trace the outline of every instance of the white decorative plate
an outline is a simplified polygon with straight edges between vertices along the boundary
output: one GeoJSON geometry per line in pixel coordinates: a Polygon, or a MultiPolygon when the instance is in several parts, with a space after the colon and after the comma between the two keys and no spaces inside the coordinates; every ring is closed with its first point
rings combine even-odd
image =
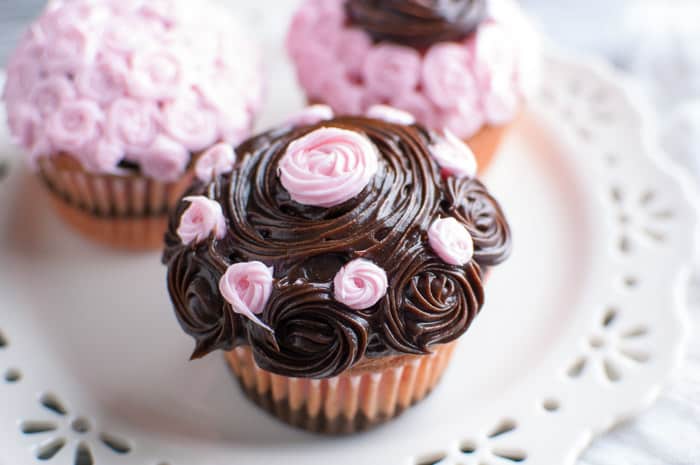
{"type": "MultiPolygon", "coordinates": [[[[220,357],[187,363],[192,343],[180,330],[170,308],[158,255],[119,255],[87,243],[63,226],[51,212],[37,182],[16,162],[0,186],[0,459],[4,465],[137,465],[326,464],[449,465],[571,464],[591,438],[650,404],[680,361],[686,333],[682,294],[692,259],[696,217],[685,185],[660,156],[651,125],[615,75],[601,66],[569,61],[551,54],[546,63],[547,86],[508,140],[487,181],[501,200],[514,227],[515,247],[512,259],[495,271],[487,289],[487,307],[464,338],[447,376],[431,397],[386,426],[351,438],[324,438],[294,430],[267,416],[243,397],[220,357]]],[[[301,104],[288,67],[281,59],[272,72],[281,78],[273,84],[268,123],[282,118],[301,104]]]]}

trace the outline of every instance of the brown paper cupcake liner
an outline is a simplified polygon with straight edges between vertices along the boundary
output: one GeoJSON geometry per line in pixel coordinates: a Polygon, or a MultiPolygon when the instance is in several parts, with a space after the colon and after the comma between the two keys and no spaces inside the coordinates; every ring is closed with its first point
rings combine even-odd
{"type": "Polygon", "coordinates": [[[473,137],[463,140],[471,149],[477,160],[478,172],[479,176],[485,174],[492,163],[497,152],[505,136],[514,123],[513,122],[500,126],[486,126],[481,129],[473,137]]]}
{"type": "Polygon", "coordinates": [[[372,370],[351,370],[346,374],[331,378],[318,380],[280,376],[259,368],[255,362],[250,347],[240,347],[226,354],[226,358],[246,395],[257,404],[283,421],[297,427],[314,432],[329,434],[348,434],[368,429],[394,418],[406,409],[426,397],[440,380],[450,360],[456,343],[437,346],[431,355],[402,357],[401,362],[372,370]]]}
{"type": "Polygon", "coordinates": [[[60,155],[55,157],[41,159],[39,166],[40,176],[51,195],[53,203],[58,213],[65,221],[87,237],[100,243],[120,248],[142,250],[162,247],[164,233],[168,222],[168,212],[178,201],[193,179],[193,173],[191,169],[177,182],[165,183],[137,176],[119,176],[95,174],[84,171],[80,165],[67,155],[60,155]]]}

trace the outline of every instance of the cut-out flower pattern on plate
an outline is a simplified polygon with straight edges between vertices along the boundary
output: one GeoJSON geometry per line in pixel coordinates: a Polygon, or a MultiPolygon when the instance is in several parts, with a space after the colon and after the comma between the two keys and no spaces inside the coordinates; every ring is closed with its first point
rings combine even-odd
{"type": "Polygon", "coordinates": [[[7,360],[2,356],[6,353],[9,346],[9,341],[1,329],[0,331],[0,384],[4,383],[7,384],[17,384],[21,379],[22,375],[19,369],[11,366],[7,367],[7,360]]]}
{"type": "Polygon", "coordinates": [[[20,430],[22,434],[36,436],[35,456],[40,461],[49,461],[56,457],[70,442],[77,442],[78,444],[74,452],[74,465],[94,465],[92,447],[104,447],[116,454],[121,455],[128,454],[131,450],[131,446],[128,441],[118,436],[104,432],[95,432],[90,421],[84,417],[71,415],[64,405],[55,395],[48,393],[41,396],[39,401],[47,413],[47,417],[40,420],[26,420],[20,423],[20,430]]]}
{"type": "Polygon", "coordinates": [[[415,465],[511,465],[515,463],[527,463],[527,451],[511,439],[511,435],[517,428],[517,423],[510,419],[504,419],[488,432],[478,437],[465,440],[458,444],[457,450],[443,453],[438,453],[422,457],[415,461],[415,465]]]}
{"type": "Polygon", "coordinates": [[[604,379],[609,382],[614,383],[621,381],[626,369],[632,369],[649,361],[652,347],[648,347],[647,335],[649,331],[646,326],[632,326],[619,322],[619,310],[610,307],[604,314],[599,326],[590,334],[585,344],[587,353],[577,358],[567,369],[567,375],[571,378],[579,378],[594,365],[602,374],[604,379]]]}
{"type": "Polygon", "coordinates": [[[616,207],[620,232],[618,247],[623,254],[633,253],[635,245],[661,245],[669,240],[668,222],[674,218],[674,211],[663,203],[659,196],[654,190],[648,189],[637,192],[627,191],[619,187],[612,187],[611,192],[612,200],[616,207]]]}

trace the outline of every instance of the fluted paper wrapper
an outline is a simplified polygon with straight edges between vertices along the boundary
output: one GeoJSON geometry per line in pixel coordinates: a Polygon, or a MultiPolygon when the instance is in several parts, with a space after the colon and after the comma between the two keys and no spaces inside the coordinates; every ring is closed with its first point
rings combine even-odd
{"type": "Polygon", "coordinates": [[[138,176],[124,176],[104,175],[86,172],[67,156],[62,155],[57,157],[42,159],[39,164],[39,173],[50,193],[55,209],[65,221],[87,237],[100,243],[119,248],[139,250],[162,248],[164,234],[168,223],[168,213],[194,179],[192,171],[188,171],[180,180],[168,184],[138,176]]]}
{"type": "Polygon", "coordinates": [[[494,159],[495,155],[507,133],[515,123],[513,122],[500,126],[485,126],[478,131],[475,135],[463,141],[470,147],[477,160],[478,172],[481,176],[488,170],[494,159]]]}
{"type": "Polygon", "coordinates": [[[427,396],[440,380],[451,358],[456,343],[437,346],[431,355],[405,356],[400,363],[393,363],[381,368],[348,372],[336,377],[321,380],[287,377],[274,374],[259,368],[254,361],[250,347],[240,347],[225,355],[245,394],[258,405],[287,423],[310,431],[329,434],[346,434],[364,430],[394,418],[406,409],[427,396]]]}

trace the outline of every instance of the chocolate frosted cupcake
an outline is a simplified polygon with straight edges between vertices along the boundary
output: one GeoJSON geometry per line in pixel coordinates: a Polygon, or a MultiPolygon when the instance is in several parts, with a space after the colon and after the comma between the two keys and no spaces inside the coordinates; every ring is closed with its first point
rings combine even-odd
{"type": "Polygon", "coordinates": [[[308,430],[329,433],[351,433],[386,421],[426,396],[440,379],[450,359],[456,340],[467,330],[484,303],[483,282],[488,269],[506,259],[510,248],[510,230],[498,204],[475,177],[476,165],[472,152],[458,139],[444,138],[417,125],[404,125],[363,117],[332,117],[324,108],[311,108],[292,124],[249,139],[236,149],[235,163],[230,163],[234,150],[223,145],[209,151],[199,179],[172,215],[163,261],[168,267],[168,287],[180,325],[196,342],[193,359],[222,349],[246,393],[255,402],[285,421],[308,430]]]}
{"type": "Polygon", "coordinates": [[[134,249],[160,248],[169,210],[192,182],[194,161],[202,151],[223,140],[235,144],[250,136],[253,120],[261,104],[262,84],[260,61],[254,47],[233,27],[226,11],[204,2],[191,9],[188,0],[145,1],[141,0],[54,0],[28,29],[8,63],[4,96],[10,129],[17,142],[26,150],[29,164],[38,173],[60,215],[88,237],[111,246],[134,249]]]}
{"type": "Polygon", "coordinates": [[[440,130],[446,129],[469,144],[478,158],[480,169],[486,169],[504,134],[523,109],[525,100],[537,84],[539,76],[539,37],[513,0],[304,0],[288,32],[287,47],[296,67],[298,78],[310,101],[330,105],[336,112],[344,114],[364,114],[375,105],[388,105],[413,114],[421,124],[440,130]]]}

